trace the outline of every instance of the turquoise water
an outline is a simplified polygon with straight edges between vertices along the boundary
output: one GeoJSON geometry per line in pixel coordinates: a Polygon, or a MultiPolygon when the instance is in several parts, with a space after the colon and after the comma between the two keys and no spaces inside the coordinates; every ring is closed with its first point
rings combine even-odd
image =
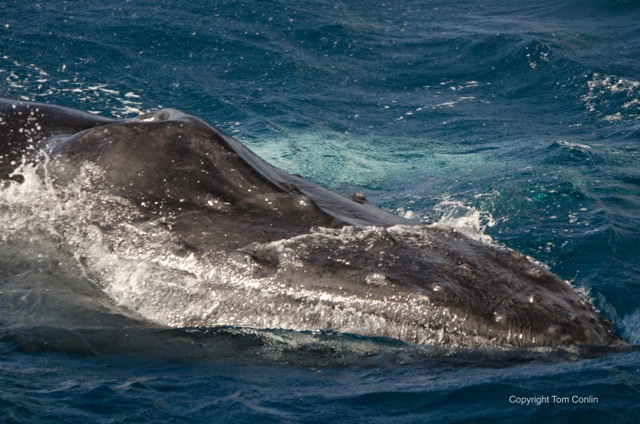
{"type": "MultiPolygon", "coordinates": [[[[363,192],[374,203],[394,212],[450,224],[521,251],[541,261],[586,294],[628,342],[640,342],[640,8],[632,1],[502,2],[410,1],[286,2],[41,1],[36,3],[4,1],[0,4],[0,96],[68,106],[109,116],[130,117],[161,107],[174,107],[220,127],[275,165],[342,193],[363,192]]],[[[536,422],[552,418],[558,422],[636,422],[640,417],[639,352],[582,356],[577,352],[492,351],[454,352],[348,335],[220,328],[178,331],[100,329],[70,331],[49,294],[82,286],[83,275],[71,266],[55,268],[29,254],[44,251],[53,263],[67,264],[68,254],[35,238],[19,250],[5,241],[0,246],[0,414],[2,422],[536,422]]],[[[96,311],[78,311],[96,319],[96,311]]]]}

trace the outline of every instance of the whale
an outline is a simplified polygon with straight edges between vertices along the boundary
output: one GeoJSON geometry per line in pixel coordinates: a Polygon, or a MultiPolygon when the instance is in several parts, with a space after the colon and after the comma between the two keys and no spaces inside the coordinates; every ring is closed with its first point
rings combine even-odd
{"type": "Polygon", "coordinates": [[[362,194],[342,195],[270,165],[238,141],[200,119],[173,109],[159,109],[131,119],[112,119],[54,105],[6,99],[0,101],[0,187],[5,191],[37,179],[49,200],[37,206],[49,209],[50,225],[62,247],[72,253],[90,280],[116,304],[160,327],[177,328],[230,326],[308,331],[331,331],[367,336],[380,336],[423,345],[469,348],[500,347],[614,346],[622,343],[611,325],[578,290],[526,255],[500,245],[473,239],[453,229],[405,218],[371,204],[362,194]]]}

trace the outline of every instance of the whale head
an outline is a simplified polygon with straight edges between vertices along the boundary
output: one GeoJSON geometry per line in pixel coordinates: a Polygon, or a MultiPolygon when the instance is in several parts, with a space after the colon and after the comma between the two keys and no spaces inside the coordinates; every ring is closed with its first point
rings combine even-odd
{"type": "Polygon", "coordinates": [[[302,330],[329,330],[395,338],[416,343],[460,347],[519,346],[609,345],[619,341],[609,322],[568,284],[534,261],[507,248],[474,240],[456,231],[402,218],[370,204],[360,196],[345,197],[269,165],[235,140],[194,117],[167,108],[129,120],[109,120],[49,105],[0,102],[5,156],[2,166],[4,178],[15,178],[19,162],[36,162],[40,176],[48,181],[56,199],[65,206],[55,229],[82,260],[82,265],[114,301],[160,325],[175,327],[204,327],[225,325],[302,330]]]}

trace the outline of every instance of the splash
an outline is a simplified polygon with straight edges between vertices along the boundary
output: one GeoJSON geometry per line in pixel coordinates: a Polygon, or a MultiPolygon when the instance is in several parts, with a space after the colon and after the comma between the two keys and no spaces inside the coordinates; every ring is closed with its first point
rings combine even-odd
{"type": "MultiPolygon", "coordinates": [[[[411,256],[401,259],[406,252],[437,249],[439,234],[428,231],[426,227],[346,227],[338,229],[316,228],[309,233],[267,243],[254,243],[230,254],[210,252],[201,257],[182,250],[178,236],[170,230],[171,220],[169,216],[148,217],[131,201],[94,189],[102,184],[103,172],[93,164],[84,164],[78,178],[67,187],[53,186],[42,166],[22,166],[20,171],[25,178],[24,184],[11,182],[0,191],[0,220],[4,224],[3,239],[8,245],[17,238],[27,235],[48,240],[60,251],[69,253],[86,276],[86,283],[98,288],[110,299],[114,309],[122,308],[152,323],[175,328],[229,325],[256,328],[282,328],[301,331],[316,331],[328,327],[341,332],[366,335],[379,335],[431,345],[446,344],[463,345],[484,343],[473,335],[467,340],[457,336],[466,323],[447,307],[432,304],[427,295],[416,296],[411,292],[403,292],[385,273],[372,270],[396,267],[399,260],[405,260],[407,269],[420,258],[411,256]],[[409,325],[395,317],[411,315],[411,322],[430,322],[437,330],[409,325]],[[351,273],[359,268],[369,270],[360,283],[351,273]],[[335,284],[335,272],[344,273],[342,287],[335,284]],[[324,272],[321,265],[328,261],[333,263],[333,272],[324,272]]],[[[54,325],[62,321],[55,311],[45,319],[54,325]]],[[[74,307],[73,302],[59,314],[67,315],[74,307]]],[[[56,286],[64,287],[68,282],[62,279],[56,286]]],[[[76,302],[87,305],[82,298],[76,302]]]]}
{"type": "Polygon", "coordinates": [[[446,197],[433,208],[442,215],[434,225],[440,227],[449,227],[475,240],[489,244],[493,244],[493,239],[485,232],[487,228],[495,226],[496,222],[489,212],[480,210],[472,206],[468,206],[463,202],[446,197]]]}
{"type": "MultiPolygon", "coordinates": [[[[133,117],[148,112],[150,108],[145,107],[138,94],[133,91],[115,89],[104,83],[87,82],[80,76],[71,74],[64,63],[55,70],[47,70],[35,64],[17,61],[5,55],[0,57],[0,78],[8,88],[6,95],[11,95],[14,91],[20,99],[25,101],[46,102],[50,99],[59,103],[61,98],[70,98],[72,102],[79,104],[83,109],[95,114],[107,112],[117,118],[124,118],[133,117]]],[[[162,107],[158,105],[152,109],[162,107]]]]}
{"type": "Polygon", "coordinates": [[[41,166],[23,165],[17,170],[25,177],[22,184],[10,180],[0,186],[0,266],[3,271],[0,280],[0,308],[4,311],[1,320],[4,327],[18,328],[33,326],[44,326],[58,328],[97,328],[129,326],[140,321],[140,317],[112,302],[83,265],[82,253],[73,251],[66,234],[59,226],[63,223],[75,222],[76,228],[81,228],[83,223],[77,219],[76,209],[70,203],[62,201],[52,186],[47,174],[41,166]]]}

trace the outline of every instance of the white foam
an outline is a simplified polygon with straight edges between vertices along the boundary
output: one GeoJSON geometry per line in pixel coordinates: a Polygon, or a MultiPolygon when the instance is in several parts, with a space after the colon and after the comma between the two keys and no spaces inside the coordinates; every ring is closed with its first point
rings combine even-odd
{"type": "Polygon", "coordinates": [[[610,123],[618,122],[628,120],[635,120],[640,119],[640,82],[612,75],[603,75],[595,72],[587,83],[588,92],[581,97],[586,107],[587,111],[600,115],[603,120],[610,123]],[[615,109],[611,108],[618,104],[622,104],[615,109]]]}
{"type": "Polygon", "coordinates": [[[556,142],[561,145],[566,146],[570,148],[575,148],[585,150],[590,150],[594,149],[591,146],[584,144],[562,140],[560,140],[556,142]]]}
{"type": "Polygon", "coordinates": [[[493,218],[490,213],[465,204],[463,202],[446,197],[434,207],[434,210],[439,211],[441,215],[440,219],[434,223],[435,226],[452,228],[469,237],[476,240],[491,244],[493,242],[492,237],[485,233],[487,228],[495,226],[496,222],[493,218]]]}

